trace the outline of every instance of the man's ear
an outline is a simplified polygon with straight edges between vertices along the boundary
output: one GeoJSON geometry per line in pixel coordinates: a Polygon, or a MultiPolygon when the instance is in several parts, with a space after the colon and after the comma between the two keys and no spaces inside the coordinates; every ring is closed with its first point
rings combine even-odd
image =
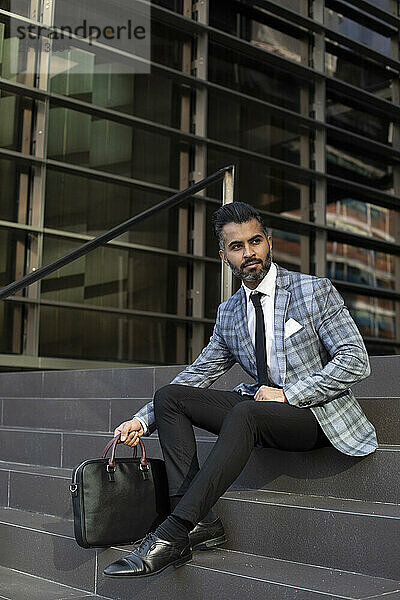
{"type": "Polygon", "coordinates": [[[225,255],[224,251],[220,250],[219,251],[219,255],[222,261],[227,265],[228,265],[228,262],[225,255]]]}
{"type": "Polygon", "coordinates": [[[270,234],[267,239],[269,243],[270,248],[272,249],[272,237],[270,234]]]}

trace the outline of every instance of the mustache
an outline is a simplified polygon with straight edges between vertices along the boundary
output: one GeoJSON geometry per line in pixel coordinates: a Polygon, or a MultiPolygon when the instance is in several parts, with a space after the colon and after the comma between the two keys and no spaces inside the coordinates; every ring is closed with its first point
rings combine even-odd
{"type": "Polygon", "coordinates": [[[260,259],[247,259],[247,260],[243,262],[240,268],[243,269],[247,266],[251,264],[262,264],[262,260],[260,259]]]}

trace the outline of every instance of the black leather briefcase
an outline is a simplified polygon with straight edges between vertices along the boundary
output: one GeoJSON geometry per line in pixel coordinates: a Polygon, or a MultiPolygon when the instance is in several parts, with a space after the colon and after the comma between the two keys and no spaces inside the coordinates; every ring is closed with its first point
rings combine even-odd
{"type": "Polygon", "coordinates": [[[142,456],[136,459],[136,446],[133,458],[116,458],[115,453],[120,434],[108,443],[101,458],[84,461],[74,469],[70,489],[72,499],[74,519],[74,532],[77,543],[84,548],[97,547],[108,547],[112,545],[133,543],[154,529],[170,512],[170,505],[164,460],[147,458],[143,441],[139,439],[142,456]],[[111,447],[111,457],[107,459],[106,455],[111,447]]]}

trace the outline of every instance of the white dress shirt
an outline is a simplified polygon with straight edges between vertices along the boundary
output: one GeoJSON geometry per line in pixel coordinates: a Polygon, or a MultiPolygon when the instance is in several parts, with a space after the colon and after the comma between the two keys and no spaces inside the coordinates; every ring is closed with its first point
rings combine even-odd
{"type": "Polygon", "coordinates": [[[249,334],[255,348],[256,318],[256,313],[253,303],[250,298],[251,293],[256,291],[262,293],[261,300],[261,305],[263,310],[265,326],[266,348],[266,355],[268,374],[272,383],[281,386],[282,384],[276,355],[274,329],[274,305],[277,269],[275,264],[271,263],[270,269],[264,278],[254,290],[249,289],[242,281],[242,285],[246,295],[247,303],[247,314],[249,334]]]}

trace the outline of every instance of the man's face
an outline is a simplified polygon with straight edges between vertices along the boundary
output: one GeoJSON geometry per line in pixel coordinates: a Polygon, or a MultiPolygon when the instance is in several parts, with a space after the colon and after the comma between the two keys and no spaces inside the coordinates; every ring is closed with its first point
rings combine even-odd
{"type": "Polygon", "coordinates": [[[272,260],[271,253],[271,247],[272,241],[271,236],[267,239],[259,223],[255,218],[247,222],[238,224],[233,222],[225,224],[222,230],[224,242],[225,252],[221,250],[219,252],[221,259],[230,266],[234,275],[245,282],[249,288],[255,289],[259,282],[263,279],[270,269],[272,260]]]}

